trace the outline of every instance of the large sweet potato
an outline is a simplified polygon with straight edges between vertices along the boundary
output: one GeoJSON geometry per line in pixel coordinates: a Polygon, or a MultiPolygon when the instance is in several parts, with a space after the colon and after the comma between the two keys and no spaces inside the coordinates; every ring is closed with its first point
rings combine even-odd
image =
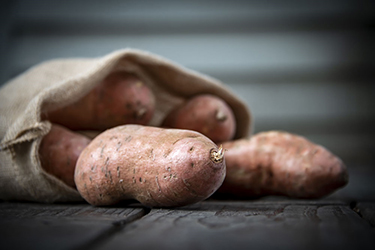
{"type": "Polygon", "coordinates": [[[236,196],[241,197],[255,197],[267,195],[283,195],[296,198],[318,198],[329,194],[348,183],[348,176],[346,168],[341,160],[326,149],[309,141],[302,137],[284,132],[271,131],[257,134],[250,139],[242,139],[230,142],[224,143],[223,146],[226,150],[226,156],[227,174],[224,183],[217,193],[228,195],[232,197],[236,196]]]}
{"type": "Polygon", "coordinates": [[[107,130],[98,136],[85,148],[78,160],[75,173],[75,181],[78,190],[84,199],[94,205],[111,205],[124,200],[135,199],[147,206],[167,207],[172,206],[182,206],[204,200],[217,190],[224,180],[225,174],[225,163],[223,153],[212,141],[198,132],[175,129],[166,129],[137,125],[124,125],[107,130]]]}
{"type": "Polygon", "coordinates": [[[162,126],[171,128],[188,129],[200,132],[208,137],[216,143],[233,139],[236,128],[236,122],[232,109],[220,98],[212,95],[206,94],[204,95],[198,95],[188,100],[168,114],[164,121],[162,126]]]}
{"type": "Polygon", "coordinates": [[[103,81],[85,96],[78,101],[65,107],[55,110],[43,115],[43,119],[47,119],[54,123],[62,125],[73,130],[104,130],[116,126],[126,124],[141,124],[146,125],[151,119],[154,113],[155,105],[155,97],[149,88],[138,78],[134,75],[124,72],[115,72],[106,77],[103,81]]]}
{"type": "Polygon", "coordinates": [[[43,169],[50,174],[53,175],[71,187],[75,187],[74,178],[75,165],[80,154],[85,147],[89,144],[91,140],[81,134],[75,133],[59,125],[53,125],[50,131],[42,140],[39,149],[39,158],[43,169]]]}

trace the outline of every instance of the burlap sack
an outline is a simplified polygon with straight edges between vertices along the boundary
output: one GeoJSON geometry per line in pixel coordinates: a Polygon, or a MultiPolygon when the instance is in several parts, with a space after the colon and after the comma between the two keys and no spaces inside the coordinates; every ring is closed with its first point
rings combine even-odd
{"type": "Polygon", "coordinates": [[[87,59],[62,59],[45,62],[32,68],[4,85],[0,90],[0,134],[1,138],[0,153],[0,199],[9,200],[25,200],[43,202],[53,202],[78,201],[82,199],[77,191],[43,170],[39,162],[38,150],[41,140],[49,131],[51,127],[49,121],[41,120],[41,113],[70,104],[82,97],[111,72],[121,70],[127,71],[135,74],[154,91],[156,98],[156,109],[155,114],[149,125],[158,126],[169,111],[188,97],[203,93],[211,93],[224,99],[233,109],[237,122],[236,138],[248,136],[250,132],[250,114],[244,103],[218,81],[187,69],[160,57],[146,52],[130,49],[126,49],[114,52],[101,58],[87,59]]]}

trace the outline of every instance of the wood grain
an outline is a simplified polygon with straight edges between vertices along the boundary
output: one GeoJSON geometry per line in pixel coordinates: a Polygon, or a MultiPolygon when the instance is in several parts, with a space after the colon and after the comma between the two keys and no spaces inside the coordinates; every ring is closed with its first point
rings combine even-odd
{"type": "Polygon", "coordinates": [[[361,217],[370,223],[373,228],[375,227],[375,202],[371,201],[373,202],[366,201],[368,202],[359,202],[354,208],[355,211],[358,212],[361,217]]]}
{"type": "Polygon", "coordinates": [[[13,203],[4,202],[0,204],[0,249],[79,249],[89,247],[94,243],[96,244],[104,240],[129,223],[143,216],[148,211],[140,207],[136,207],[118,208],[114,207],[108,208],[100,208],[79,204],[67,204],[63,205],[51,204],[13,203]]]}
{"type": "Polygon", "coordinates": [[[171,210],[163,209],[156,209],[141,219],[133,223],[130,228],[126,228],[120,233],[116,235],[106,244],[99,249],[116,249],[118,245],[123,245],[130,249],[148,249],[152,247],[159,249],[207,249],[322,249],[347,249],[357,247],[361,249],[370,249],[375,247],[374,235],[369,224],[362,220],[348,205],[338,202],[298,201],[287,201],[275,202],[205,202],[189,207],[171,210]]]}

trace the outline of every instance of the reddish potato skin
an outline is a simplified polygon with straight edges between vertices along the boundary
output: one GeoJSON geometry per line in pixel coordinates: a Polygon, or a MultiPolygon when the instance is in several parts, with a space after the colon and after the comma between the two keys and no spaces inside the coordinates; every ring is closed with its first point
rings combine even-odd
{"type": "Polygon", "coordinates": [[[223,148],[227,150],[226,155],[227,174],[224,183],[218,191],[219,194],[223,194],[240,197],[257,197],[267,195],[282,195],[294,198],[319,198],[329,194],[348,183],[348,176],[346,168],[342,161],[324,148],[309,141],[302,137],[288,133],[275,131],[270,131],[257,134],[250,139],[242,139],[230,142],[224,143],[223,148]]]}
{"type": "Polygon", "coordinates": [[[91,140],[84,136],[73,132],[59,125],[52,125],[50,132],[42,139],[39,149],[39,158],[43,169],[49,174],[53,175],[71,187],[75,188],[74,176],[75,166],[79,156],[83,149],[89,144],[91,140]]]}
{"type": "Polygon", "coordinates": [[[220,98],[212,95],[206,94],[204,95],[199,95],[192,98],[182,105],[178,107],[168,114],[164,121],[162,126],[172,128],[187,129],[197,131],[205,135],[215,142],[217,143],[230,140],[234,138],[236,127],[236,122],[232,109],[220,98]]]}
{"type": "Polygon", "coordinates": [[[95,138],[85,149],[81,154],[76,165],[75,180],[79,193],[90,204],[98,206],[112,205],[125,200],[134,199],[149,207],[172,207],[190,204],[206,199],[218,189],[225,177],[225,160],[215,163],[210,158],[210,150],[217,150],[216,144],[198,132],[178,129],[166,129],[137,125],[124,125],[107,130],[95,138]]]}
{"type": "Polygon", "coordinates": [[[96,87],[80,100],[73,104],[57,110],[50,112],[43,117],[44,118],[73,130],[98,130],[102,131],[115,126],[126,124],[148,124],[153,115],[155,107],[155,97],[149,88],[134,75],[123,72],[116,72],[109,75],[96,87]]]}

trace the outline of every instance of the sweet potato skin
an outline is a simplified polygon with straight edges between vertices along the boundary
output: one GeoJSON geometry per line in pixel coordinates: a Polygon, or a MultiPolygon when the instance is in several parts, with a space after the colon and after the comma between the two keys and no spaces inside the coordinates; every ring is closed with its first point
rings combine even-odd
{"type": "Polygon", "coordinates": [[[44,118],[73,130],[98,130],[102,131],[115,126],[126,124],[148,124],[154,114],[155,104],[155,97],[150,89],[134,75],[124,72],[114,72],[106,77],[101,83],[80,100],[68,106],[50,112],[44,115],[44,118]]]}
{"type": "Polygon", "coordinates": [[[83,149],[89,144],[91,140],[81,134],[75,133],[59,125],[53,124],[50,131],[42,140],[39,147],[39,157],[42,168],[48,173],[56,177],[61,180],[69,186],[75,188],[74,176],[75,166],[79,156],[83,149]]]}
{"type": "Polygon", "coordinates": [[[315,144],[300,136],[284,132],[276,131],[270,131],[257,134],[250,139],[242,139],[230,142],[224,143],[223,146],[226,150],[226,156],[227,174],[224,183],[217,193],[240,197],[257,197],[267,195],[282,195],[294,198],[319,198],[329,194],[348,183],[348,176],[346,168],[341,160],[326,149],[321,146],[315,144]]]}
{"type": "Polygon", "coordinates": [[[100,206],[107,205],[112,205],[124,200],[135,199],[147,206],[154,207],[170,207],[191,204],[205,199],[217,190],[224,180],[225,174],[225,159],[215,163],[210,157],[212,151],[217,151],[217,146],[210,140],[198,132],[175,129],[166,129],[137,125],[124,125],[107,130],[95,138],[82,153],[76,165],[75,180],[78,190],[84,199],[91,204],[100,206]]]}
{"type": "Polygon", "coordinates": [[[234,138],[236,127],[236,121],[232,110],[221,98],[207,94],[194,96],[186,102],[169,113],[163,122],[162,126],[172,128],[187,129],[197,131],[205,135],[215,142],[217,143],[230,140],[234,138]]]}

